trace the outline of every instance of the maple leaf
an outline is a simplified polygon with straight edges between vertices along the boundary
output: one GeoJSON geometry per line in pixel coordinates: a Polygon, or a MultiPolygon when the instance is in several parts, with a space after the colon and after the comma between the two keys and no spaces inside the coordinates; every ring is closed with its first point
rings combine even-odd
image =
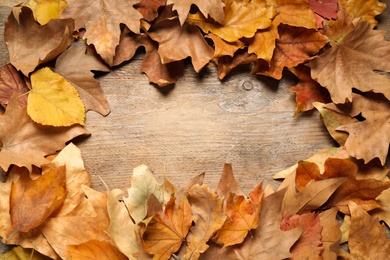
{"type": "Polygon", "coordinates": [[[327,37],[312,29],[308,29],[301,27],[294,27],[286,25],[279,25],[279,39],[276,40],[276,44],[273,56],[270,64],[266,63],[258,63],[257,68],[253,69],[259,74],[266,75],[277,79],[281,79],[282,73],[284,67],[292,68],[302,63],[312,59],[312,55],[316,54],[327,42],[327,37]]]}
{"type": "Polygon", "coordinates": [[[124,255],[114,246],[108,242],[95,240],[91,240],[78,245],[68,245],[66,249],[67,250],[66,255],[67,259],[91,259],[112,260],[124,260],[129,259],[124,255]]]}
{"type": "Polygon", "coordinates": [[[379,23],[375,20],[375,16],[376,16],[382,13],[386,8],[386,3],[383,3],[376,0],[340,0],[340,4],[344,6],[349,14],[353,19],[353,24],[357,24],[360,19],[370,22],[371,28],[373,28],[379,23]]]}
{"type": "Polygon", "coordinates": [[[390,81],[385,75],[380,75],[374,71],[390,71],[390,43],[383,39],[385,32],[383,31],[372,30],[369,23],[360,21],[351,32],[344,37],[340,43],[334,46],[308,64],[311,69],[312,78],[316,80],[329,91],[333,102],[338,103],[352,102],[352,88],[365,92],[370,92],[383,93],[390,100],[390,91],[387,86],[390,81]]]}
{"type": "Polygon", "coordinates": [[[57,19],[59,18],[61,13],[65,8],[67,6],[67,2],[64,0],[30,0],[23,4],[28,7],[32,10],[33,10],[34,16],[38,23],[42,25],[46,24],[52,19],[57,19]]]}
{"type": "Polygon", "coordinates": [[[325,170],[323,174],[320,173],[316,163],[300,162],[296,172],[296,187],[298,190],[302,190],[310,180],[322,180],[343,177],[347,178],[347,181],[340,185],[332,195],[324,206],[324,207],[335,206],[342,212],[349,215],[347,204],[351,201],[362,205],[365,210],[371,210],[379,206],[375,199],[380,193],[390,187],[390,182],[372,179],[365,179],[359,180],[357,177],[358,168],[353,162],[344,159],[330,158],[325,161],[325,170]]]}
{"type": "Polygon", "coordinates": [[[295,110],[294,115],[296,115],[301,112],[312,110],[314,107],[313,102],[330,102],[330,97],[328,92],[319,84],[311,78],[310,73],[310,68],[304,65],[299,65],[296,67],[289,70],[294,73],[297,77],[300,80],[298,84],[290,88],[290,92],[291,91],[296,93],[296,106],[295,110]]]}
{"type": "Polygon", "coordinates": [[[11,100],[5,113],[0,118],[0,137],[1,143],[0,158],[0,166],[6,171],[11,164],[27,167],[31,171],[32,165],[40,166],[48,161],[45,156],[56,152],[64,147],[66,142],[80,135],[88,135],[89,133],[81,127],[77,125],[69,128],[46,126],[39,125],[31,120],[27,113],[26,107],[20,108],[16,100],[11,100]]]}
{"type": "Polygon", "coordinates": [[[19,17],[15,17],[14,12],[11,13],[5,24],[4,38],[10,55],[10,63],[27,76],[31,72],[39,65],[47,62],[53,59],[63,52],[73,40],[72,35],[74,28],[74,21],[71,19],[57,19],[49,21],[46,25],[39,26],[35,21],[31,9],[22,6],[19,13],[19,17]],[[26,46],[25,42],[29,42],[28,46],[26,46]]]}
{"type": "Polygon", "coordinates": [[[310,6],[310,8],[314,13],[315,18],[317,22],[317,27],[322,29],[323,23],[326,20],[323,18],[329,19],[333,19],[337,18],[338,4],[338,0],[328,0],[324,1],[320,0],[309,0],[310,6]]]}
{"type": "Polygon", "coordinates": [[[316,29],[316,21],[313,12],[311,11],[309,2],[306,0],[272,0],[275,4],[277,11],[278,15],[275,17],[274,21],[275,27],[282,23],[283,24],[299,27],[303,27],[311,29],[316,29]]]}
{"type": "Polygon", "coordinates": [[[320,219],[318,213],[304,213],[300,215],[297,214],[289,216],[284,217],[280,225],[281,230],[286,231],[299,227],[303,228],[302,234],[298,240],[291,249],[291,253],[293,254],[293,258],[298,259],[319,259],[324,249],[322,246],[322,238],[321,234],[323,227],[321,226],[320,219]]]}
{"type": "Polygon", "coordinates": [[[173,5],[172,7],[173,11],[177,11],[181,26],[185,23],[190,12],[191,5],[196,5],[201,13],[206,17],[210,16],[213,20],[220,24],[223,24],[225,19],[224,7],[225,7],[227,1],[215,0],[208,1],[198,0],[167,0],[166,5],[173,5]]]}
{"type": "Polygon", "coordinates": [[[229,42],[234,42],[243,37],[252,38],[258,29],[267,29],[271,24],[271,20],[275,15],[275,9],[271,6],[267,5],[266,1],[258,0],[251,1],[245,0],[227,0],[225,3],[225,20],[221,25],[207,19],[204,15],[199,12],[195,14],[190,14],[188,17],[187,22],[191,24],[199,27],[206,33],[210,32],[229,42]]]}
{"type": "Polygon", "coordinates": [[[147,211],[146,204],[149,197],[152,194],[157,198],[161,205],[165,205],[170,199],[172,194],[178,189],[165,178],[163,184],[158,184],[152,172],[144,164],[133,169],[133,173],[131,179],[131,186],[128,190],[128,197],[124,197],[123,199],[129,212],[131,216],[134,220],[137,225],[140,222],[145,218],[147,211]]]}
{"type": "Polygon", "coordinates": [[[234,42],[228,42],[215,35],[210,33],[206,37],[212,40],[214,44],[215,51],[214,54],[214,58],[217,58],[225,56],[229,56],[233,57],[236,51],[244,47],[245,46],[245,42],[240,40],[238,40],[234,42]]]}
{"type": "Polygon", "coordinates": [[[200,254],[206,251],[208,248],[207,242],[214,234],[218,230],[219,230],[224,223],[227,217],[223,211],[223,200],[211,192],[209,188],[205,185],[200,186],[195,184],[188,193],[187,195],[191,206],[194,225],[191,227],[186,239],[187,245],[186,244],[184,259],[198,259],[200,254]]]}
{"type": "Polygon", "coordinates": [[[130,259],[136,259],[135,254],[139,252],[140,246],[137,241],[136,231],[138,231],[138,227],[132,220],[124,202],[118,200],[114,195],[114,191],[107,191],[107,207],[108,213],[110,220],[110,224],[107,230],[111,238],[118,249],[130,259]]]}
{"type": "Polygon", "coordinates": [[[46,67],[32,73],[31,78],[31,82],[32,88],[29,94],[28,99],[27,112],[32,120],[43,125],[62,126],[70,126],[74,124],[79,124],[84,125],[85,113],[85,109],[76,89],[63,77],[46,67]]]}
{"type": "Polygon", "coordinates": [[[193,66],[196,72],[198,72],[210,61],[213,56],[214,51],[211,46],[208,45],[197,27],[186,23],[182,27],[177,18],[172,18],[170,19],[163,19],[160,21],[156,21],[150,29],[148,33],[151,39],[159,43],[158,48],[158,53],[163,64],[182,60],[190,56],[191,58],[193,66]]]}
{"type": "Polygon", "coordinates": [[[4,107],[6,107],[13,93],[16,92],[19,97],[18,99],[20,106],[27,106],[27,95],[22,95],[25,93],[29,91],[29,90],[24,80],[16,70],[11,64],[6,64],[3,69],[0,73],[0,104],[4,107]]]}
{"type": "Polygon", "coordinates": [[[191,207],[186,197],[178,200],[176,198],[172,197],[165,208],[163,212],[155,213],[151,220],[147,221],[145,230],[141,232],[145,251],[150,254],[153,254],[155,259],[170,259],[171,255],[177,251],[178,251],[182,243],[185,239],[192,223],[192,216],[191,207]]]}
{"type": "Polygon", "coordinates": [[[75,87],[79,94],[87,110],[93,110],[103,115],[107,115],[110,111],[109,105],[101,88],[99,81],[93,77],[94,73],[91,71],[99,71],[108,72],[109,70],[97,57],[87,50],[84,45],[75,45],[77,46],[72,46],[57,58],[54,71],[61,75],[75,87]]]}
{"type": "Polygon", "coordinates": [[[269,63],[271,60],[273,56],[274,51],[276,42],[276,39],[279,39],[278,27],[272,22],[271,26],[269,28],[262,30],[258,30],[252,38],[247,41],[249,41],[248,48],[248,53],[254,53],[257,57],[257,59],[262,59],[269,63]]]}
{"type": "Polygon", "coordinates": [[[134,7],[138,12],[140,12],[145,20],[150,22],[154,20],[154,19],[158,17],[158,9],[161,7],[166,5],[166,1],[164,0],[143,0],[138,3],[135,4],[134,7]]]}
{"type": "Polygon", "coordinates": [[[353,203],[349,203],[349,207],[351,214],[351,223],[348,242],[348,246],[350,250],[350,254],[353,259],[363,259],[367,258],[372,259],[386,259],[390,253],[390,242],[387,236],[384,226],[380,224],[378,220],[372,217],[367,213],[359,206],[353,203]],[[362,232],[362,230],[366,230],[368,232],[362,232]]]}
{"type": "Polygon", "coordinates": [[[232,166],[230,163],[225,163],[223,167],[222,173],[216,189],[217,194],[222,197],[226,197],[230,196],[231,193],[238,195],[244,195],[243,191],[242,190],[238,184],[234,176],[232,166]]]}
{"type": "Polygon", "coordinates": [[[87,1],[67,0],[68,5],[60,16],[63,18],[71,18],[75,19],[75,25],[76,29],[85,28],[86,32],[83,37],[87,39],[88,43],[94,45],[98,54],[110,65],[112,65],[115,53],[115,49],[119,42],[120,32],[120,23],[124,24],[132,31],[136,33],[140,33],[140,20],[143,16],[132,6],[138,2],[138,0],[133,0],[129,1],[125,0],[109,1],[97,1],[91,0],[87,1]]]}
{"type": "Polygon", "coordinates": [[[324,250],[321,255],[325,259],[336,259],[339,251],[340,240],[342,235],[340,230],[339,223],[336,217],[338,211],[335,207],[320,213],[320,222],[322,227],[321,237],[322,235],[321,242],[322,240],[324,250]]]}
{"type": "Polygon", "coordinates": [[[27,232],[45,222],[48,217],[59,207],[66,198],[65,181],[65,167],[59,167],[48,171],[36,180],[31,180],[30,175],[24,175],[11,187],[10,200],[10,208],[11,222],[16,232],[27,232]]]}
{"type": "Polygon", "coordinates": [[[384,166],[386,159],[390,142],[389,127],[390,113],[388,112],[390,107],[390,102],[380,94],[368,93],[363,96],[355,94],[351,95],[354,99],[351,106],[342,108],[340,108],[331,103],[325,106],[327,109],[348,115],[352,117],[356,117],[360,114],[366,120],[340,126],[335,130],[340,131],[347,132],[349,135],[345,143],[346,150],[350,155],[359,159],[363,159],[366,163],[377,157],[384,166]]]}
{"type": "Polygon", "coordinates": [[[233,69],[240,65],[242,65],[249,64],[257,60],[256,55],[250,54],[245,50],[240,50],[235,53],[233,57],[229,56],[224,56],[217,58],[214,59],[218,66],[218,76],[220,80],[224,79],[229,72],[233,69]]]}

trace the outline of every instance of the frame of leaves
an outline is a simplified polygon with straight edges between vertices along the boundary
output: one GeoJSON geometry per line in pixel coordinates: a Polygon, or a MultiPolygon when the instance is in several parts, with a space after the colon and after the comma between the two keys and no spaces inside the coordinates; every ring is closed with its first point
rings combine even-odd
{"type": "Polygon", "coordinates": [[[5,39],[10,55],[10,61],[1,72],[0,101],[5,110],[0,119],[1,160],[0,165],[8,174],[7,182],[2,183],[0,234],[4,242],[21,245],[23,255],[28,247],[52,258],[87,257],[89,251],[95,256],[102,250],[108,259],[148,259],[152,257],[168,260],[171,256],[186,259],[241,256],[245,258],[302,258],[313,256],[326,258],[367,256],[373,252],[386,258],[390,252],[390,244],[382,227],[374,217],[389,223],[388,201],[390,183],[385,165],[389,143],[390,79],[378,72],[390,72],[390,43],[384,40],[384,33],[373,28],[378,24],[374,17],[383,12],[387,5],[377,1],[342,0],[338,1],[294,0],[254,1],[214,0],[204,8],[201,1],[145,1],[131,3],[121,0],[105,2],[115,15],[104,13],[96,17],[95,10],[103,10],[97,1],[32,1],[15,6],[5,25],[5,39]],[[315,108],[321,113],[324,123],[332,137],[340,144],[340,148],[330,148],[278,174],[274,178],[286,178],[277,191],[259,185],[246,197],[234,179],[231,167],[227,163],[215,193],[203,183],[203,175],[193,178],[186,187],[178,189],[166,179],[159,185],[145,165],[134,169],[131,186],[127,192],[109,189],[105,195],[89,188],[89,176],[84,169],[79,150],[72,144],[63,146],[75,137],[88,134],[83,128],[86,110],[94,110],[105,116],[109,113],[109,107],[98,82],[91,71],[109,71],[108,66],[115,66],[132,58],[140,45],[146,49],[142,70],[155,85],[164,86],[175,83],[184,70],[184,59],[191,57],[194,69],[198,72],[212,59],[218,66],[218,76],[221,80],[238,65],[254,63],[252,72],[280,79],[286,67],[301,80],[292,90],[298,94],[295,114],[315,108]],[[350,220],[349,254],[340,249],[341,230],[331,231],[337,225],[336,216],[338,210],[350,220]],[[377,232],[370,239],[380,239],[386,245],[379,249],[373,242],[363,254],[359,245],[361,221],[377,232]],[[87,39],[88,44],[74,44],[74,38],[87,39]],[[77,235],[71,225],[85,229],[77,235]],[[63,150],[53,158],[49,156],[59,150],[63,150]],[[38,47],[34,42],[44,42],[38,47]]]}

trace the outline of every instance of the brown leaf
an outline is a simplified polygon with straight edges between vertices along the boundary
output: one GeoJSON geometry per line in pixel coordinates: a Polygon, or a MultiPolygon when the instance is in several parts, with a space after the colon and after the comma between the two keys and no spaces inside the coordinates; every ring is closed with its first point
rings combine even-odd
{"type": "Polygon", "coordinates": [[[114,246],[108,242],[95,240],[91,240],[77,245],[68,245],[66,249],[66,255],[67,259],[85,259],[114,260],[124,260],[129,259],[124,255],[114,246]]]}
{"type": "Polygon", "coordinates": [[[276,40],[276,45],[272,59],[268,68],[268,62],[264,66],[260,63],[255,70],[259,74],[266,75],[277,79],[281,79],[282,73],[284,67],[291,68],[297,66],[297,65],[310,60],[314,54],[318,53],[321,48],[327,43],[327,37],[312,29],[308,29],[301,27],[294,27],[282,24],[278,27],[279,33],[279,39],[276,40]]]}
{"type": "Polygon", "coordinates": [[[300,80],[298,84],[290,88],[290,92],[291,91],[296,93],[296,106],[294,116],[301,112],[312,110],[314,107],[313,102],[319,102],[326,103],[330,102],[330,97],[328,91],[310,77],[310,68],[304,65],[299,65],[296,67],[289,70],[294,73],[298,78],[300,80]]]}
{"type": "Polygon", "coordinates": [[[321,233],[323,228],[321,225],[320,220],[318,213],[304,213],[300,215],[297,214],[289,216],[284,217],[280,225],[281,230],[286,231],[299,227],[303,228],[302,234],[298,240],[291,249],[292,254],[294,259],[322,259],[321,255],[324,249],[322,246],[322,237],[321,233]]]}
{"type": "Polygon", "coordinates": [[[178,251],[183,241],[184,241],[191,226],[192,220],[192,216],[191,207],[186,197],[177,200],[173,196],[165,208],[163,212],[155,213],[151,220],[146,223],[146,228],[141,232],[143,241],[144,250],[149,254],[153,254],[155,259],[170,259],[171,255],[177,251],[178,251]]]}
{"type": "Polygon", "coordinates": [[[74,21],[71,19],[55,19],[42,26],[38,25],[35,21],[31,9],[26,7],[22,7],[18,17],[14,16],[16,12],[11,13],[6,22],[4,35],[6,44],[9,51],[11,64],[15,66],[19,70],[26,76],[31,72],[39,65],[47,62],[53,59],[63,52],[73,40],[72,35],[74,28],[74,21]],[[29,45],[25,45],[27,41],[29,45]]]}
{"type": "Polygon", "coordinates": [[[65,77],[77,90],[87,110],[93,110],[103,115],[107,115],[110,111],[109,105],[102,89],[101,88],[99,81],[94,78],[94,73],[91,71],[99,71],[108,72],[109,70],[99,59],[86,49],[86,45],[78,45],[76,46],[72,46],[58,57],[55,66],[55,72],[65,77]]]}
{"type": "Polygon", "coordinates": [[[65,173],[65,167],[63,166],[58,168],[54,168],[48,171],[36,180],[32,180],[29,175],[22,175],[18,181],[12,185],[10,197],[10,212],[12,225],[16,232],[27,232],[45,222],[48,217],[62,204],[66,197],[65,182],[66,184],[65,173]]]}
{"type": "Polygon", "coordinates": [[[29,89],[26,84],[22,77],[11,64],[6,64],[3,69],[0,73],[0,104],[4,107],[6,107],[11,98],[12,94],[15,92],[17,93],[20,106],[27,106],[27,96],[25,93],[29,91],[29,89]]]}
{"type": "Polygon", "coordinates": [[[335,208],[331,208],[331,209],[324,211],[319,214],[320,218],[320,223],[323,228],[321,233],[322,237],[321,241],[323,242],[323,246],[324,250],[321,255],[325,259],[336,259],[339,251],[339,246],[341,237],[341,233],[339,223],[336,217],[338,210],[335,208]]]}
{"type": "Polygon", "coordinates": [[[154,20],[158,15],[158,8],[166,5],[166,0],[143,0],[138,3],[135,4],[134,7],[137,11],[141,13],[144,19],[150,22],[154,20]]]}
{"type": "Polygon", "coordinates": [[[220,196],[223,197],[227,197],[232,193],[236,194],[237,195],[242,195],[244,194],[242,190],[235,179],[233,172],[232,165],[229,163],[225,163],[222,172],[219,183],[218,184],[216,189],[216,193],[220,196]]]}
{"type": "Polygon", "coordinates": [[[195,184],[188,193],[188,199],[191,205],[194,225],[191,227],[186,239],[187,243],[184,258],[187,259],[197,259],[201,253],[205,252],[208,248],[207,242],[224,223],[227,217],[223,211],[223,200],[209,190],[211,189],[205,185],[200,186],[195,184]]]}
{"type": "Polygon", "coordinates": [[[349,235],[348,244],[350,251],[351,256],[355,259],[385,259],[389,257],[390,251],[390,241],[386,234],[385,227],[379,223],[379,221],[367,214],[363,208],[353,203],[349,203],[349,209],[351,213],[351,223],[349,235]]]}
{"type": "Polygon", "coordinates": [[[233,69],[240,65],[250,64],[251,63],[255,61],[256,61],[256,56],[252,54],[247,54],[249,53],[245,50],[240,50],[235,53],[233,57],[229,56],[224,56],[214,59],[216,62],[218,66],[218,76],[221,80],[233,69]]]}
{"type": "Polygon", "coordinates": [[[177,18],[172,18],[170,19],[164,19],[154,24],[149,31],[149,36],[155,41],[159,43],[158,48],[158,53],[163,64],[182,60],[190,56],[191,58],[193,66],[196,72],[199,72],[211,59],[213,57],[214,51],[207,43],[204,39],[201,33],[197,27],[186,23],[182,27],[177,18]]]}
{"type": "Polygon", "coordinates": [[[217,58],[225,56],[229,56],[233,57],[236,51],[244,47],[245,43],[243,41],[239,40],[238,40],[234,42],[228,42],[215,35],[210,33],[206,37],[212,40],[214,44],[215,51],[214,54],[214,58],[217,58]]]}
{"type": "Polygon", "coordinates": [[[305,0],[274,0],[276,5],[278,14],[274,20],[275,25],[277,26],[282,23],[285,24],[298,27],[303,27],[311,29],[316,29],[316,21],[314,17],[313,13],[310,8],[309,2],[305,0]]]}
{"type": "Polygon", "coordinates": [[[390,82],[386,75],[380,75],[377,71],[390,72],[390,43],[384,40],[385,31],[372,30],[369,23],[361,21],[346,35],[339,44],[337,44],[315,59],[308,64],[311,68],[311,73],[312,77],[329,90],[333,102],[338,104],[342,103],[351,102],[353,98],[352,92],[352,88],[365,92],[383,93],[387,99],[390,99],[390,90],[387,86],[390,82]]]}
{"type": "Polygon", "coordinates": [[[87,39],[88,43],[94,45],[98,54],[110,65],[112,65],[116,47],[119,43],[120,33],[120,23],[125,24],[133,33],[140,33],[140,20],[143,16],[132,6],[140,1],[134,0],[129,1],[125,0],[109,1],[110,0],[101,1],[87,0],[89,1],[67,0],[68,5],[61,15],[62,17],[75,19],[75,25],[76,29],[85,28],[86,32],[83,37],[87,39]]]}
{"type": "Polygon", "coordinates": [[[1,143],[0,158],[0,166],[6,171],[11,164],[27,167],[31,171],[32,165],[40,166],[48,161],[45,156],[56,152],[64,147],[66,142],[80,135],[86,135],[89,133],[81,127],[77,125],[68,128],[62,127],[43,126],[33,122],[27,114],[26,107],[21,108],[15,100],[11,100],[4,115],[0,116],[0,139],[1,143]]]}

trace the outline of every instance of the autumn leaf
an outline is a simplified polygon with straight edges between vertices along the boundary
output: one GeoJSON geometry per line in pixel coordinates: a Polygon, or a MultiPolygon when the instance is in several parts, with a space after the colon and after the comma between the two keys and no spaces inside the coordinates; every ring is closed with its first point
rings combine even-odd
{"type": "Polygon", "coordinates": [[[227,217],[223,211],[223,200],[211,192],[209,188],[205,185],[200,186],[195,184],[188,193],[188,199],[190,203],[192,211],[194,225],[191,227],[186,239],[187,245],[186,244],[184,259],[198,259],[200,254],[206,251],[209,246],[207,244],[208,240],[212,237],[217,230],[219,230],[224,223],[227,217]]]}
{"type": "Polygon", "coordinates": [[[42,25],[46,24],[52,19],[57,19],[61,16],[60,15],[67,5],[67,2],[63,0],[29,0],[23,5],[29,7],[32,11],[33,9],[34,16],[38,23],[42,25]]]}
{"type": "Polygon", "coordinates": [[[338,4],[338,0],[324,0],[326,1],[318,0],[309,0],[310,5],[310,9],[314,12],[314,15],[317,22],[317,27],[322,29],[323,23],[326,20],[323,18],[329,19],[333,19],[337,18],[338,4]]]}
{"type": "Polygon", "coordinates": [[[338,104],[352,101],[352,88],[365,92],[383,93],[387,99],[390,99],[390,91],[387,86],[390,82],[386,75],[381,75],[375,71],[390,71],[390,43],[383,39],[385,32],[371,29],[369,23],[361,21],[356,26],[348,35],[346,35],[340,43],[334,46],[308,64],[311,69],[312,78],[316,80],[329,91],[333,102],[338,104]]]}
{"type": "Polygon", "coordinates": [[[41,254],[35,250],[33,249],[28,249],[18,246],[3,254],[0,254],[0,260],[49,260],[52,259],[48,257],[41,254]]]}
{"type": "Polygon", "coordinates": [[[299,227],[303,228],[302,234],[298,240],[291,249],[292,254],[294,259],[321,259],[321,255],[324,249],[322,246],[322,237],[321,233],[323,228],[321,225],[320,220],[318,213],[304,213],[300,215],[297,214],[289,216],[284,217],[280,225],[281,230],[286,231],[299,227]]]}
{"type": "Polygon", "coordinates": [[[264,1],[260,0],[249,1],[245,0],[241,1],[237,0],[227,0],[225,3],[225,21],[221,24],[217,24],[214,22],[207,19],[202,13],[190,14],[188,17],[187,22],[193,25],[195,25],[201,28],[203,32],[208,33],[210,32],[229,42],[234,42],[243,37],[249,38],[254,36],[254,35],[258,29],[267,29],[271,24],[271,20],[275,15],[275,9],[264,1]]]}
{"type": "Polygon", "coordinates": [[[339,251],[340,240],[342,235],[340,229],[339,223],[336,216],[337,216],[338,211],[336,208],[332,208],[322,212],[319,214],[320,218],[320,223],[323,228],[322,229],[321,234],[322,238],[321,239],[324,250],[321,255],[325,259],[336,259],[339,251]]]}
{"type": "Polygon", "coordinates": [[[353,203],[349,203],[349,207],[351,214],[351,223],[348,242],[348,246],[350,251],[350,256],[354,259],[363,259],[367,258],[372,259],[386,259],[390,253],[390,241],[387,236],[384,225],[380,224],[378,220],[370,216],[359,206],[353,203]],[[366,232],[361,232],[364,230],[366,232]]]}
{"type": "Polygon", "coordinates": [[[216,189],[216,192],[219,196],[224,197],[228,197],[232,193],[236,195],[244,195],[244,194],[241,188],[238,184],[235,178],[233,173],[232,164],[228,163],[225,163],[223,167],[222,173],[216,189]]]}
{"type": "Polygon", "coordinates": [[[268,63],[270,62],[273,56],[274,51],[276,43],[276,39],[279,39],[278,27],[272,22],[271,26],[266,29],[262,30],[258,30],[252,38],[247,40],[248,42],[249,40],[248,47],[248,53],[254,53],[257,57],[257,59],[261,59],[266,61],[268,63]]]}
{"type": "Polygon", "coordinates": [[[46,67],[34,72],[31,76],[31,82],[32,88],[28,97],[27,113],[32,119],[32,120],[43,125],[62,126],[70,126],[74,124],[79,124],[84,125],[85,113],[85,109],[76,89],[63,77],[46,67]]]}
{"type": "Polygon", "coordinates": [[[390,104],[389,100],[380,95],[372,93],[368,93],[363,96],[363,95],[352,94],[354,100],[351,106],[345,107],[339,107],[332,103],[325,106],[329,110],[345,114],[351,117],[355,117],[361,115],[365,120],[339,126],[336,130],[338,131],[347,132],[349,135],[345,143],[346,150],[350,155],[358,159],[362,159],[367,163],[375,158],[379,158],[380,162],[384,165],[387,157],[390,140],[389,129],[389,124],[390,116],[389,112],[390,104]]]}
{"type": "Polygon", "coordinates": [[[243,49],[245,50],[240,50],[235,53],[233,57],[229,56],[224,56],[217,58],[214,59],[218,66],[218,78],[222,80],[226,77],[229,72],[240,65],[250,64],[256,61],[256,56],[253,54],[248,54],[247,50],[243,49]]]}
{"type": "Polygon", "coordinates": [[[100,1],[88,0],[90,1],[67,0],[68,5],[60,16],[63,18],[71,18],[75,19],[75,29],[85,28],[86,32],[83,37],[87,39],[88,44],[93,44],[95,47],[98,54],[110,65],[112,65],[116,47],[119,43],[120,31],[120,23],[124,24],[132,31],[136,33],[140,33],[140,20],[143,16],[132,6],[138,2],[137,0],[128,1],[124,0],[110,1],[111,0],[100,1]],[[105,10],[110,10],[109,12],[105,10]]]}
{"type": "Polygon", "coordinates": [[[48,217],[62,204],[66,197],[65,180],[65,166],[57,168],[54,168],[35,180],[31,180],[30,175],[22,175],[18,181],[12,185],[10,197],[10,208],[11,222],[16,232],[27,232],[45,222],[48,217]]]}
{"type": "Polygon", "coordinates": [[[291,68],[297,66],[297,65],[312,59],[312,55],[316,54],[327,42],[327,37],[312,29],[308,29],[301,27],[294,27],[286,25],[279,25],[279,39],[276,40],[276,44],[273,56],[270,64],[266,63],[259,63],[257,67],[253,70],[259,74],[266,75],[277,79],[281,79],[282,73],[284,67],[291,68]]]}
{"type": "Polygon", "coordinates": [[[206,19],[209,15],[214,21],[222,25],[225,19],[224,7],[226,3],[225,1],[217,0],[206,1],[198,0],[167,0],[166,6],[173,5],[173,11],[177,11],[181,26],[183,26],[190,12],[191,5],[197,6],[199,10],[203,15],[206,19]]]}
{"type": "Polygon", "coordinates": [[[190,56],[195,71],[198,72],[210,61],[213,56],[214,50],[208,44],[197,27],[186,23],[182,27],[177,18],[168,19],[168,18],[156,22],[150,29],[148,33],[151,39],[159,43],[158,48],[158,53],[160,56],[162,64],[166,64],[172,62],[182,60],[190,56]]]}
{"type": "Polygon", "coordinates": [[[47,62],[53,59],[63,52],[73,40],[72,35],[74,28],[74,21],[71,19],[57,19],[49,21],[47,24],[40,26],[35,21],[31,9],[26,7],[22,7],[18,17],[14,17],[14,13],[11,13],[5,25],[4,37],[10,56],[10,61],[12,65],[19,70],[26,76],[31,72],[39,65],[47,62]],[[28,42],[28,47],[24,44],[28,42]]]}
{"type": "Polygon", "coordinates": [[[170,199],[172,194],[178,189],[165,178],[163,184],[158,184],[152,172],[144,164],[133,169],[133,174],[131,178],[131,186],[128,190],[128,197],[124,197],[123,199],[129,212],[131,216],[134,220],[137,225],[140,222],[145,218],[147,211],[146,204],[149,196],[152,194],[156,197],[161,204],[165,206],[170,199]]]}
{"type": "Polygon", "coordinates": [[[316,22],[314,15],[310,8],[309,1],[305,0],[274,0],[274,1],[278,15],[275,17],[274,21],[275,27],[282,23],[288,25],[298,27],[302,27],[310,29],[317,29],[316,22]]]}
{"type": "Polygon", "coordinates": [[[166,1],[164,0],[143,0],[133,5],[136,10],[142,14],[143,18],[147,21],[151,22],[152,21],[156,18],[158,17],[158,9],[161,7],[166,5],[166,1]]]}
{"type": "Polygon", "coordinates": [[[245,42],[238,40],[234,42],[228,42],[215,35],[210,33],[205,37],[212,40],[214,44],[214,48],[215,50],[214,54],[214,58],[217,58],[225,56],[229,56],[233,57],[236,52],[237,51],[245,46],[245,42]]]}
{"type": "Polygon", "coordinates": [[[79,95],[85,106],[86,110],[93,110],[103,115],[107,115],[110,111],[110,108],[100,84],[99,81],[94,78],[94,73],[91,71],[99,71],[108,72],[109,70],[95,55],[87,50],[85,45],[75,45],[77,46],[72,46],[57,58],[54,71],[64,77],[77,90],[79,95]]]}
{"type": "Polygon", "coordinates": [[[353,19],[353,23],[356,25],[361,18],[363,21],[367,21],[371,24],[371,28],[373,28],[379,23],[375,20],[375,16],[379,15],[379,14],[383,13],[386,8],[386,3],[383,3],[376,0],[340,0],[340,4],[344,6],[349,14],[353,19]]]}
{"type": "Polygon", "coordinates": [[[26,167],[31,171],[32,165],[40,166],[48,162],[45,156],[56,152],[64,147],[66,142],[80,135],[88,135],[89,133],[81,127],[77,125],[69,128],[46,126],[39,125],[31,120],[27,113],[26,107],[21,108],[15,100],[11,100],[4,115],[0,117],[0,139],[1,143],[0,158],[0,165],[4,170],[8,170],[9,166],[13,164],[26,167]],[[18,131],[13,130],[18,129],[18,131]]]}
{"type": "Polygon", "coordinates": [[[14,92],[16,92],[19,97],[18,99],[20,106],[27,106],[27,96],[25,93],[29,91],[29,90],[24,80],[21,76],[11,64],[6,64],[0,73],[0,104],[4,107],[6,107],[14,92]]]}
{"type": "Polygon", "coordinates": [[[185,197],[177,201],[173,196],[168,203],[163,212],[155,213],[151,220],[147,221],[145,229],[142,233],[143,245],[146,252],[154,255],[154,258],[159,259],[170,259],[171,255],[177,251],[178,251],[182,243],[185,239],[192,223],[192,216],[191,207],[188,201],[185,197]]]}
{"type": "Polygon", "coordinates": [[[124,255],[114,246],[108,242],[95,240],[91,240],[78,245],[68,245],[66,251],[67,249],[66,255],[67,259],[91,259],[112,260],[124,260],[129,259],[124,255]]]}
{"type": "Polygon", "coordinates": [[[294,115],[296,115],[301,112],[312,110],[314,107],[313,102],[321,102],[325,103],[330,102],[330,97],[328,92],[319,84],[311,78],[310,73],[310,68],[304,65],[299,65],[296,67],[289,70],[295,74],[299,80],[300,80],[298,84],[290,88],[290,92],[291,91],[296,93],[296,106],[295,110],[294,115]]]}

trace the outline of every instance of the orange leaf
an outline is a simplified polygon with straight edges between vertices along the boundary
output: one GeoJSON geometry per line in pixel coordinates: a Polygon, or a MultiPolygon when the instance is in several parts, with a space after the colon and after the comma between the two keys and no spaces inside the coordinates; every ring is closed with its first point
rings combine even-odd
{"type": "Polygon", "coordinates": [[[353,19],[353,24],[357,24],[360,19],[361,19],[370,23],[372,28],[373,28],[379,23],[375,20],[375,16],[380,15],[386,8],[386,3],[380,2],[376,0],[340,0],[340,4],[344,6],[346,6],[345,7],[349,14],[353,19]]]}
{"type": "Polygon", "coordinates": [[[305,213],[301,215],[294,215],[284,217],[280,225],[282,231],[287,231],[293,229],[297,227],[302,227],[303,231],[301,236],[291,249],[294,259],[321,259],[320,255],[321,255],[324,249],[322,246],[322,239],[321,232],[323,228],[321,225],[319,215],[316,213],[305,213]]]}
{"type": "Polygon", "coordinates": [[[323,228],[321,233],[324,250],[321,256],[325,259],[336,259],[339,250],[340,240],[342,235],[337,217],[338,210],[335,208],[331,208],[331,209],[324,211],[319,214],[320,218],[320,223],[323,228]]]}
{"type": "Polygon", "coordinates": [[[313,13],[310,8],[309,2],[306,0],[274,0],[276,5],[278,14],[273,21],[277,27],[281,23],[290,25],[292,26],[309,28],[316,29],[316,21],[314,17],[313,13]]]}
{"type": "Polygon", "coordinates": [[[169,259],[174,252],[178,251],[183,241],[184,241],[191,226],[192,220],[191,206],[186,198],[184,198],[175,202],[174,196],[168,203],[164,211],[165,212],[155,213],[152,219],[147,224],[146,228],[142,233],[142,237],[145,251],[150,254],[153,254],[156,259],[169,259]]]}
{"type": "Polygon", "coordinates": [[[27,175],[22,175],[18,181],[12,185],[10,197],[10,210],[12,226],[14,227],[17,232],[26,232],[44,223],[49,216],[62,204],[66,197],[65,182],[66,184],[65,170],[65,166],[51,169],[34,181],[27,175]]]}
{"type": "Polygon", "coordinates": [[[95,240],[90,240],[86,242],[78,245],[68,245],[66,249],[66,255],[67,259],[83,259],[116,260],[124,260],[129,259],[119,251],[116,247],[111,244],[107,242],[95,240]]]}

